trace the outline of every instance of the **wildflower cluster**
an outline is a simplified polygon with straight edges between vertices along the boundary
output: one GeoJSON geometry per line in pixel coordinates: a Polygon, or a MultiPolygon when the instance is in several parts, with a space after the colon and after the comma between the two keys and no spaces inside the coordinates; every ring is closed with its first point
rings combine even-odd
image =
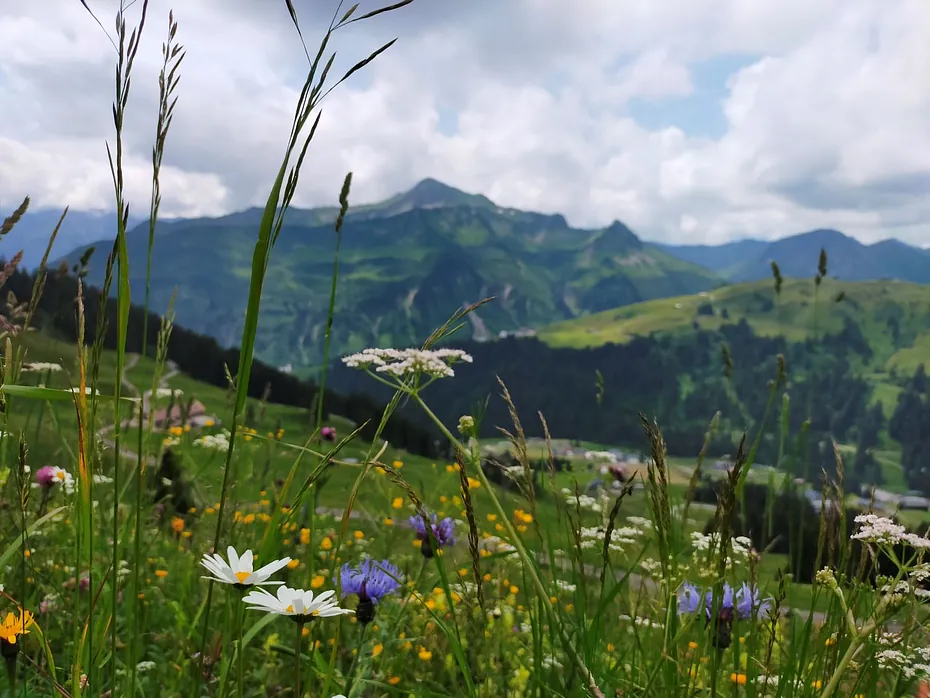
{"type": "Polygon", "coordinates": [[[757,617],[771,608],[771,599],[762,599],[756,587],[745,583],[735,589],[727,583],[723,584],[720,597],[715,596],[713,588],[703,593],[693,584],[685,583],[680,589],[678,595],[679,606],[678,611],[679,615],[701,613],[708,624],[712,624],[715,630],[714,644],[721,649],[729,646],[733,620],[746,620],[757,617]]]}
{"type": "Polygon", "coordinates": [[[368,349],[341,359],[348,367],[366,369],[374,366],[376,372],[390,374],[396,377],[419,374],[435,377],[453,377],[455,372],[450,365],[460,362],[471,363],[473,358],[464,351],[444,348],[436,350],[410,349],[399,350],[395,349],[368,349]]]}
{"type": "Polygon", "coordinates": [[[862,514],[855,517],[855,522],[860,524],[859,531],[851,536],[852,539],[877,545],[895,545],[899,543],[904,543],[917,548],[925,549],[930,548],[930,539],[906,531],[905,527],[897,524],[891,519],[871,514],[862,514]]]}
{"type": "Polygon", "coordinates": [[[603,507],[600,501],[596,498],[588,495],[578,494],[567,488],[562,488],[562,494],[566,497],[566,502],[570,507],[575,508],[575,507],[586,510],[599,513],[603,511],[603,507]]]}
{"type": "Polygon", "coordinates": [[[455,521],[449,517],[437,522],[437,517],[434,512],[424,522],[424,517],[420,515],[411,516],[409,522],[414,531],[422,553],[424,557],[429,558],[434,555],[433,543],[441,549],[455,543],[455,521]]]}
{"type": "Polygon", "coordinates": [[[900,635],[892,633],[882,633],[878,638],[878,650],[875,655],[878,665],[883,668],[901,672],[904,677],[911,679],[930,676],[930,646],[924,646],[907,647],[900,635]]]}
{"type": "Polygon", "coordinates": [[[35,362],[31,363],[24,363],[20,369],[24,372],[59,372],[63,370],[61,365],[56,363],[35,362]]]}
{"type": "Polygon", "coordinates": [[[229,448],[229,439],[230,433],[224,429],[223,431],[215,434],[205,434],[194,440],[194,445],[206,448],[226,452],[229,448]]]}
{"type": "MultiPolygon", "coordinates": [[[[643,529],[631,526],[615,527],[611,532],[611,536],[608,546],[611,551],[618,552],[623,552],[626,546],[638,544],[643,534],[643,529]]],[[[602,549],[607,531],[601,527],[582,527],[580,531],[581,547],[602,549]]]]}

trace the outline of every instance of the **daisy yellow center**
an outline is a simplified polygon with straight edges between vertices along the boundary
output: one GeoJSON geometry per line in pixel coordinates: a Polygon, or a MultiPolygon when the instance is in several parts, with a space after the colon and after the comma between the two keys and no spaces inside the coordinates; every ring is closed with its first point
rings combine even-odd
{"type": "Polygon", "coordinates": [[[239,583],[245,583],[246,579],[250,576],[250,572],[245,572],[239,571],[241,572],[234,572],[235,576],[239,583]]]}
{"type": "Polygon", "coordinates": [[[60,480],[64,480],[65,479],[65,475],[63,471],[57,471],[54,476],[60,480]]]}
{"type": "Polygon", "coordinates": [[[285,608],[286,612],[290,613],[294,613],[295,611],[293,605],[288,605],[286,609],[285,608]]]}

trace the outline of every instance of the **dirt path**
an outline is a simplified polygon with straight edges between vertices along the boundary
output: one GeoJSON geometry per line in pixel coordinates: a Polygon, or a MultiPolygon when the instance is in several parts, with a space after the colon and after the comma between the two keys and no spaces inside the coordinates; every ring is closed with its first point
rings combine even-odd
{"type": "MultiPolygon", "coordinates": [[[[127,372],[137,365],[140,358],[140,354],[127,354],[121,378],[121,383],[124,389],[136,397],[140,396],[140,390],[128,379],[127,372]]],[[[107,424],[97,430],[96,434],[100,443],[106,448],[112,451],[116,449],[115,440],[109,436],[115,429],[116,424],[107,424]]],[[[167,371],[160,378],[158,389],[169,389],[168,381],[179,373],[178,365],[170,360],[166,362],[167,371]]],[[[120,456],[130,460],[138,460],[138,452],[121,444],[120,449],[120,456]]],[[[141,404],[143,408],[143,414],[148,414],[152,391],[150,388],[141,394],[141,404]]],[[[146,456],[146,465],[155,466],[158,460],[153,456],[146,456]]],[[[125,420],[121,425],[124,435],[132,425],[130,420],[125,420]]]]}

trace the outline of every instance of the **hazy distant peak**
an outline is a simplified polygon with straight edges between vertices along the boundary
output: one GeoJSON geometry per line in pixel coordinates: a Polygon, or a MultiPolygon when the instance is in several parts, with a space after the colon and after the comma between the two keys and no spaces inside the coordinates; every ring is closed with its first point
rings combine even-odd
{"type": "Polygon", "coordinates": [[[778,244],[778,242],[784,242],[792,240],[805,240],[812,243],[821,245],[844,244],[852,243],[857,246],[862,245],[853,238],[835,229],[816,229],[784,238],[782,241],[774,241],[773,244],[778,244]]]}
{"type": "Polygon", "coordinates": [[[627,247],[641,247],[643,243],[637,235],[626,225],[618,220],[614,220],[610,225],[605,228],[603,238],[606,242],[627,247]]]}
{"type": "Polygon", "coordinates": [[[426,178],[417,183],[413,188],[395,198],[391,203],[395,205],[403,203],[412,208],[427,208],[462,205],[493,206],[493,202],[482,195],[469,194],[432,178],[426,178]]]}

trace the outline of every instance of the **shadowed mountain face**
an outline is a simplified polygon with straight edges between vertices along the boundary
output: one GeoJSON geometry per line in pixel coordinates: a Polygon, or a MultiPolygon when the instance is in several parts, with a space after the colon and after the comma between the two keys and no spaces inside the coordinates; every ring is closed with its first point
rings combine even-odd
{"type": "Polygon", "coordinates": [[[861,281],[892,279],[917,283],[930,283],[930,253],[895,240],[887,240],[867,246],[836,230],[819,229],[771,242],[746,240],[715,246],[661,246],[669,254],[716,272],[731,282],[752,281],[772,277],[771,263],[776,261],[784,277],[812,278],[816,273],[820,249],[826,250],[828,258],[829,275],[842,280],[861,281]]]}
{"type": "MultiPolygon", "coordinates": [[[[718,276],[642,241],[621,222],[596,230],[573,229],[561,215],[546,215],[498,207],[484,196],[468,194],[433,180],[424,180],[409,191],[381,203],[351,208],[342,233],[335,321],[332,336],[334,354],[370,347],[418,345],[460,307],[493,296],[458,332],[480,339],[643,300],[695,292],[719,286],[718,276]]],[[[261,212],[253,209],[215,219],[181,220],[159,223],[152,261],[152,309],[163,313],[174,291],[177,322],[213,336],[226,345],[239,343],[247,297],[252,253],[261,212]]],[[[257,351],[260,358],[275,363],[311,368],[321,361],[337,237],[332,228],[338,209],[291,210],[274,250],[265,283],[257,351]]],[[[129,232],[132,299],[140,303],[144,296],[147,243],[147,223],[129,232]]],[[[101,284],[110,241],[99,243],[88,275],[91,284],[101,284]]],[[[81,246],[66,257],[73,264],[86,248],[81,246]]]]}

